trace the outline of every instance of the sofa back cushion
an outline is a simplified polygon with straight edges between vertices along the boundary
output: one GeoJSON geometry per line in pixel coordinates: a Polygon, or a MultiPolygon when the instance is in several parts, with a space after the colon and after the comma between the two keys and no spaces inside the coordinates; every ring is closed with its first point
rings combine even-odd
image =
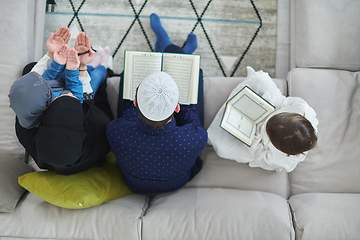
{"type": "Polygon", "coordinates": [[[358,71],[360,70],[360,32],[359,28],[360,24],[360,16],[359,12],[360,6],[360,1],[348,0],[291,0],[291,68],[300,67],[308,67],[331,68],[358,71]]]}
{"type": "Polygon", "coordinates": [[[0,39],[1,53],[0,58],[0,74],[1,78],[0,83],[0,120],[1,124],[0,129],[0,152],[21,157],[24,151],[15,134],[15,114],[9,106],[9,100],[8,96],[11,85],[16,79],[20,78],[24,66],[33,60],[34,46],[34,37],[35,7],[36,5],[35,0],[20,0],[16,1],[3,1],[0,10],[0,20],[1,24],[0,33],[1,38],[0,39]]]}
{"type": "Polygon", "coordinates": [[[354,72],[337,70],[317,69],[308,69],[304,68],[291,70],[288,76],[289,82],[289,95],[296,96],[304,98],[315,110],[319,121],[318,130],[318,146],[314,149],[310,151],[304,162],[300,163],[294,171],[290,173],[290,186],[292,195],[301,193],[314,192],[349,193],[360,193],[360,173],[359,175],[360,164],[360,72],[354,72]]]}

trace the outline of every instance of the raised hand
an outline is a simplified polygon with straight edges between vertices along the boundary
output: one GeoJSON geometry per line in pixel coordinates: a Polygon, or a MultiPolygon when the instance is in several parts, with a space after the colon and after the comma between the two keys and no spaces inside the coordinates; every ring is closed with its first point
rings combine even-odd
{"type": "Polygon", "coordinates": [[[73,70],[75,70],[79,68],[80,62],[79,58],[77,54],[77,52],[74,48],[72,49],[68,49],[67,52],[67,56],[66,69],[73,70]]]}
{"type": "Polygon", "coordinates": [[[89,36],[87,35],[83,32],[82,32],[78,34],[78,35],[75,42],[75,48],[80,55],[79,57],[81,66],[85,66],[92,61],[95,55],[95,53],[91,48],[90,39],[89,41],[89,36]]]}
{"type": "Polygon", "coordinates": [[[67,44],[69,40],[71,35],[70,30],[68,27],[64,27],[62,26],[54,33],[56,34],[52,33],[51,34],[46,43],[47,49],[47,55],[52,58],[53,58],[54,52],[58,49],[64,44],[67,44]]]}
{"type": "Polygon", "coordinates": [[[67,60],[68,46],[69,45],[63,44],[59,49],[54,52],[54,59],[57,63],[61,64],[65,64],[67,60]]]}

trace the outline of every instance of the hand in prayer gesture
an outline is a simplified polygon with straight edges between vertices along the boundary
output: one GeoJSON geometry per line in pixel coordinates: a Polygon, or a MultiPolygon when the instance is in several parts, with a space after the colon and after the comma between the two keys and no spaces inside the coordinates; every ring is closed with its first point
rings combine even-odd
{"type": "Polygon", "coordinates": [[[67,54],[66,69],[73,70],[75,70],[79,68],[80,62],[79,58],[77,54],[77,51],[73,48],[74,49],[69,49],[67,50],[67,54]]]}
{"type": "Polygon", "coordinates": [[[66,63],[67,60],[68,46],[69,45],[63,44],[61,47],[54,52],[54,59],[58,64],[62,64],[62,65],[66,63]]]}
{"type": "Polygon", "coordinates": [[[95,52],[92,50],[89,38],[90,37],[83,32],[82,32],[78,34],[78,35],[75,42],[75,50],[78,52],[80,61],[80,66],[86,67],[86,65],[92,61],[95,55],[95,52]]]}
{"type": "Polygon", "coordinates": [[[60,48],[63,44],[67,44],[69,40],[71,35],[70,30],[68,27],[64,27],[62,26],[54,33],[56,34],[52,33],[51,34],[46,43],[47,49],[48,50],[47,55],[52,58],[54,57],[54,52],[60,48]]]}

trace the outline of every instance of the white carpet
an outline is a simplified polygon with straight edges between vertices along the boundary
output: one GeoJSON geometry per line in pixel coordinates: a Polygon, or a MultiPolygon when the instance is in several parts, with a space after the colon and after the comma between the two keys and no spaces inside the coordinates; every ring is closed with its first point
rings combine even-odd
{"type": "MultiPolygon", "coordinates": [[[[86,0],[79,10],[78,15],[81,25],[75,17],[71,23],[70,27],[72,35],[69,45],[73,46],[77,34],[82,28],[90,37],[92,45],[110,46],[111,50],[115,54],[113,64],[115,73],[121,73],[123,66],[123,50],[132,50],[151,51],[147,41],[154,47],[155,36],[150,27],[149,20],[150,14],[154,12],[160,16],[162,24],[173,42],[181,47],[184,43],[188,33],[192,31],[198,19],[191,3],[192,2],[199,16],[205,11],[194,31],[198,40],[198,47],[194,54],[201,54],[201,65],[205,76],[230,76],[233,72],[233,76],[246,76],[246,66],[251,66],[256,70],[264,70],[274,77],[275,73],[277,6],[277,0],[254,0],[253,2],[262,20],[262,27],[238,67],[234,70],[235,65],[243,54],[260,25],[260,21],[250,0],[211,0],[183,0],[126,0],[86,0]],[[145,36],[137,20],[130,28],[134,20],[141,9],[139,19],[142,25],[145,36]]],[[[45,22],[44,44],[50,33],[56,31],[59,26],[67,26],[75,15],[71,3],[72,2],[76,12],[84,0],[55,0],[56,4],[53,12],[47,12],[45,22]]]]}

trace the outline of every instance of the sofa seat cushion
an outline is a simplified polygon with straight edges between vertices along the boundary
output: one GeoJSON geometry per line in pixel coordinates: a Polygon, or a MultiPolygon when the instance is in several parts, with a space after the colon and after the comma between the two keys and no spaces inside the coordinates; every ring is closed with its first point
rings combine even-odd
{"type": "Polygon", "coordinates": [[[18,178],[22,175],[33,171],[33,169],[23,161],[15,157],[1,153],[0,156],[0,212],[13,212],[21,196],[25,193],[25,189],[21,187],[18,183],[18,178]]]}
{"type": "Polygon", "coordinates": [[[48,203],[31,193],[29,193],[21,200],[13,213],[0,213],[0,235],[3,237],[11,237],[15,236],[19,238],[35,239],[118,239],[137,240],[140,233],[139,226],[139,219],[143,214],[143,209],[146,209],[148,202],[148,197],[144,195],[134,194],[126,196],[116,200],[111,201],[95,207],[83,209],[66,209],[58,207],[48,203]]]}
{"type": "Polygon", "coordinates": [[[290,173],[290,183],[291,195],[309,192],[360,193],[360,176],[359,172],[360,166],[360,136],[359,132],[360,126],[360,72],[355,72],[324,69],[311,69],[304,68],[291,70],[288,76],[289,82],[289,94],[292,96],[297,96],[306,100],[310,106],[314,108],[319,121],[318,130],[318,146],[314,149],[310,151],[305,161],[298,165],[296,169],[290,173]]]}
{"type": "Polygon", "coordinates": [[[219,239],[223,240],[244,239],[250,239],[254,240],[267,239],[287,240],[294,239],[294,231],[292,224],[291,215],[287,201],[283,198],[275,194],[255,191],[244,191],[231,189],[209,188],[186,188],[173,192],[158,195],[151,200],[150,205],[143,219],[143,231],[142,235],[148,239],[164,240],[173,239],[200,240],[207,239],[219,239]]]}
{"type": "Polygon", "coordinates": [[[352,240],[359,239],[360,233],[360,194],[342,194],[320,193],[306,193],[293,196],[289,200],[293,212],[296,235],[296,239],[307,240],[313,239],[352,240]]]}
{"type": "Polygon", "coordinates": [[[189,182],[184,187],[217,188],[226,188],[242,190],[250,190],[268,192],[276,194],[286,199],[288,195],[288,176],[285,171],[279,172],[273,171],[269,171],[259,168],[252,168],[247,164],[221,158],[217,155],[212,146],[207,146],[201,155],[203,162],[202,170],[189,182]]]}

